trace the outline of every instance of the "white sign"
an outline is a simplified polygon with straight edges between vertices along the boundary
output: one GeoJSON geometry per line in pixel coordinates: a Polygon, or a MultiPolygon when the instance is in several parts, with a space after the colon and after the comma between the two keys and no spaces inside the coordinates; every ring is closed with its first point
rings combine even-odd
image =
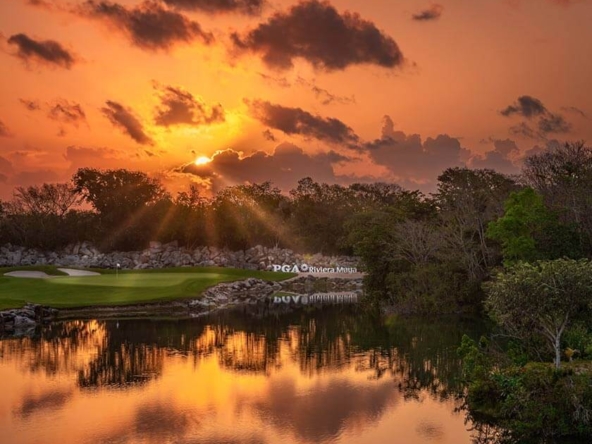
{"type": "Polygon", "coordinates": [[[279,272],[306,273],[314,274],[327,273],[335,273],[354,274],[358,272],[356,267],[344,267],[340,266],[332,267],[320,267],[310,266],[306,264],[296,265],[283,265],[273,264],[272,266],[274,272],[279,272]]]}
{"type": "Polygon", "coordinates": [[[275,296],[273,300],[274,304],[301,304],[324,303],[336,304],[343,303],[358,303],[358,294],[351,292],[335,292],[333,293],[317,293],[309,295],[297,295],[275,296]]]}

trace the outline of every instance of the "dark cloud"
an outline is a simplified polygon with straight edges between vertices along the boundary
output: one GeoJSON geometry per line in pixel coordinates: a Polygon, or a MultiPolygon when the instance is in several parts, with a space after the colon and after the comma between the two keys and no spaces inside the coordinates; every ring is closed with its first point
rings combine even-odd
{"type": "Polygon", "coordinates": [[[228,184],[236,184],[249,182],[256,183],[269,180],[283,190],[288,190],[294,187],[302,177],[313,177],[315,180],[332,183],[340,181],[340,177],[336,176],[333,167],[335,163],[348,161],[353,159],[333,151],[311,154],[306,153],[300,148],[286,142],[276,147],[273,153],[259,151],[242,158],[239,153],[233,150],[220,151],[212,156],[212,161],[205,165],[197,166],[193,162],[175,170],[178,172],[190,174],[209,180],[214,191],[228,184]]]}
{"type": "Polygon", "coordinates": [[[74,65],[77,59],[73,53],[68,50],[58,42],[53,40],[35,40],[22,33],[11,36],[7,41],[10,45],[15,45],[18,49],[15,56],[27,63],[33,61],[50,66],[59,67],[69,69],[74,65]]]}
{"type": "Polygon", "coordinates": [[[225,121],[225,114],[221,105],[210,106],[206,105],[202,99],[194,97],[191,93],[180,88],[169,86],[162,86],[156,85],[155,88],[159,91],[161,103],[155,114],[155,123],[162,126],[181,125],[208,125],[225,121]]]}
{"type": "Polygon", "coordinates": [[[268,129],[267,129],[262,132],[262,133],[265,139],[269,141],[275,142],[277,140],[273,133],[268,129]]]}
{"type": "Polygon", "coordinates": [[[527,138],[535,139],[540,138],[540,135],[529,125],[525,122],[512,126],[509,130],[510,134],[517,136],[521,136],[527,138]]]}
{"type": "Polygon", "coordinates": [[[395,130],[393,120],[385,115],[381,138],[369,143],[365,144],[369,156],[376,164],[384,166],[400,183],[415,183],[420,184],[435,180],[438,174],[446,168],[465,165],[464,159],[470,157],[470,152],[461,146],[460,140],[445,134],[439,135],[435,138],[428,137],[424,142],[419,134],[406,135],[404,132],[395,130]]]}
{"type": "Polygon", "coordinates": [[[250,15],[256,15],[260,13],[266,2],[265,0],[161,0],[166,4],[180,9],[204,11],[210,13],[222,13],[235,12],[250,15]]]}
{"type": "Polygon", "coordinates": [[[70,124],[76,127],[81,123],[86,121],[86,115],[80,104],[74,102],[70,102],[66,100],[60,99],[49,105],[48,114],[49,118],[63,123],[70,124]]]}
{"type": "Polygon", "coordinates": [[[166,50],[179,43],[188,43],[199,40],[207,44],[213,42],[213,34],[204,31],[198,23],[179,13],[165,8],[158,3],[148,0],[136,6],[129,8],[119,4],[106,1],[88,0],[76,9],[81,15],[103,21],[111,25],[115,29],[124,31],[133,44],[145,50],[166,50]]]}
{"type": "Polygon", "coordinates": [[[102,113],[110,120],[112,124],[122,130],[140,144],[152,144],[153,142],[151,138],[145,133],[142,123],[134,114],[132,110],[114,101],[107,101],[106,106],[101,109],[102,113]]]}
{"type": "Polygon", "coordinates": [[[0,137],[11,137],[12,135],[11,131],[8,128],[0,119],[0,137]]]}
{"type": "Polygon", "coordinates": [[[557,114],[553,114],[549,113],[539,119],[538,126],[539,131],[543,134],[554,133],[566,133],[570,132],[571,128],[571,124],[566,121],[563,116],[557,114]]]}
{"type": "Polygon", "coordinates": [[[7,183],[8,181],[8,176],[4,175],[5,174],[0,173],[0,183],[7,183]]]}
{"type": "Polygon", "coordinates": [[[513,104],[509,106],[500,112],[503,116],[510,116],[516,114],[528,118],[539,116],[547,113],[547,109],[540,100],[530,96],[525,95],[518,98],[518,100],[513,104]]]}
{"type": "Polygon", "coordinates": [[[439,4],[432,4],[430,7],[417,13],[412,16],[413,20],[420,21],[427,21],[436,20],[440,18],[443,12],[443,6],[439,4]]]}
{"type": "Polygon", "coordinates": [[[231,34],[235,48],[240,51],[250,51],[262,54],[264,63],[273,69],[290,69],[293,65],[294,59],[301,58],[309,62],[316,68],[328,71],[342,70],[351,65],[364,64],[372,64],[390,68],[401,65],[404,59],[399,47],[393,39],[378,29],[374,23],[361,18],[358,14],[346,11],[342,15],[329,3],[316,0],[308,0],[291,7],[288,12],[278,12],[245,35],[231,34]]]}
{"type": "Polygon", "coordinates": [[[494,149],[486,152],[483,156],[476,156],[470,159],[470,167],[478,169],[492,169],[504,174],[515,174],[519,173],[520,169],[516,162],[520,155],[520,151],[514,140],[508,139],[503,140],[497,139],[490,139],[494,146],[494,149]]]}
{"type": "Polygon", "coordinates": [[[49,10],[51,10],[56,6],[53,2],[53,0],[26,0],[26,3],[32,6],[43,8],[49,10]]]}
{"type": "Polygon", "coordinates": [[[571,113],[576,114],[582,117],[587,119],[588,118],[585,112],[582,110],[576,107],[572,106],[567,106],[569,107],[562,107],[561,109],[564,111],[571,113]]]}
{"type": "Polygon", "coordinates": [[[340,96],[332,93],[325,89],[319,87],[315,85],[312,85],[311,88],[317,99],[324,105],[328,105],[333,103],[346,104],[356,104],[355,96],[348,97],[344,96],[340,96]]]}
{"type": "Polygon", "coordinates": [[[0,156],[0,173],[9,174],[13,172],[13,168],[12,163],[8,160],[0,156]]]}
{"type": "Polygon", "coordinates": [[[324,105],[328,105],[333,103],[346,104],[355,104],[356,102],[354,95],[349,97],[336,95],[327,90],[316,85],[314,81],[309,81],[299,76],[296,82],[310,89],[318,100],[324,105]]]}
{"type": "Polygon", "coordinates": [[[283,88],[287,88],[291,86],[291,83],[284,77],[277,77],[273,76],[263,73],[258,73],[259,76],[267,82],[278,86],[283,88]]]}
{"type": "Polygon", "coordinates": [[[30,111],[37,111],[41,109],[41,104],[37,101],[25,99],[19,99],[20,102],[30,111]]]}
{"type": "Polygon", "coordinates": [[[534,118],[538,118],[535,129],[528,123],[524,121],[519,124],[510,127],[510,133],[516,135],[528,138],[537,139],[546,139],[548,134],[559,133],[567,133],[571,131],[572,125],[560,114],[549,111],[540,100],[529,96],[520,96],[516,102],[500,112],[503,115],[508,117],[514,115],[518,115],[530,120],[534,118]]]}
{"type": "Polygon", "coordinates": [[[354,149],[358,148],[359,142],[359,138],[350,126],[348,126],[340,120],[335,118],[326,118],[312,114],[300,108],[285,107],[260,100],[255,100],[247,103],[253,116],[265,125],[283,132],[290,135],[301,135],[308,138],[313,138],[322,141],[335,144],[342,144],[354,149]]]}
{"type": "MultiPolygon", "coordinates": [[[[51,102],[42,104],[38,100],[19,99],[22,104],[30,111],[45,111],[48,118],[63,124],[71,125],[77,128],[82,123],[86,123],[86,115],[81,105],[80,104],[63,99],[57,99],[51,102]]],[[[65,131],[62,127],[57,136],[63,136],[67,133],[65,131]]]]}
{"type": "MultiPolygon", "coordinates": [[[[298,76],[295,81],[294,84],[302,86],[310,90],[314,94],[316,99],[320,101],[324,105],[328,105],[333,103],[346,104],[356,104],[355,96],[340,96],[329,91],[317,85],[314,80],[310,81],[300,76],[298,76]]],[[[288,88],[294,85],[284,77],[276,77],[268,74],[258,73],[260,77],[264,79],[268,83],[283,88],[288,88]]]]}

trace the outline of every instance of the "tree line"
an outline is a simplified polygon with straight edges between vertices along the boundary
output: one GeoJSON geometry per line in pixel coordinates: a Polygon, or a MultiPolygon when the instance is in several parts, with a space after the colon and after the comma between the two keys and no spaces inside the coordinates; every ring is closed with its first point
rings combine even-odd
{"type": "Polygon", "coordinates": [[[366,287],[370,295],[396,306],[399,310],[430,311],[445,308],[449,311],[472,307],[482,300],[481,282],[488,280],[494,268],[526,260],[591,257],[592,250],[592,149],[580,141],[526,157],[521,175],[511,177],[488,169],[450,168],[439,175],[436,192],[429,194],[404,189],[393,183],[357,183],[349,186],[321,183],[305,177],[288,193],[283,193],[270,182],[229,186],[212,197],[205,197],[195,185],[173,197],[159,180],[137,171],[82,168],[75,173],[70,182],[16,188],[12,200],[0,203],[0,244],[9,243],[48,250],[60,248],[75,242],[90,241],[104,251],[143,249],[152,240],[167,242],[175,240],[188,248],[209,245],[237,250],[257,245],[285,247],[301,252],[360,255],[368,275],[366,287]]]}

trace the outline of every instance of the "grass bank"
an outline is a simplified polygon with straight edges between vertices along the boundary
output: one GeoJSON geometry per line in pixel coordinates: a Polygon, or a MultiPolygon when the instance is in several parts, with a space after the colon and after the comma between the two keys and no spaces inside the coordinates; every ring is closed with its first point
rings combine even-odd
{"type": "Polygon", "coordinates": [[[290,273],[283,273],[216,267],[180,267],[161,269],[133,270],[120,270],[117,275],[115,270],[95,269],[89,270],[100,272],[101,276],[87,276],[77,277],[69,276],[52,266],[19,267],[0,268],[0,309],[17,308],[28,302],[59,308],[129,305],[144,303],[169,301],[197,297],[206,289],[219,283],[255,278],[273,281],[281,281],[296,275],[290,273]],[[42,271],[52,277],[43,279],[8,277],[4,273],[18,270],[42,271]]]}

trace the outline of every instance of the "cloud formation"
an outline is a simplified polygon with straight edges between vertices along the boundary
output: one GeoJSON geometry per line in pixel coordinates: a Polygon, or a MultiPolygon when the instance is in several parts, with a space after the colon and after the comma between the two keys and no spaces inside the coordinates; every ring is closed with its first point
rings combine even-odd
{"type": "Polygon", "coordinates": [[[568,106],[566,107],[562,107],[561,110],[578,115],[581,117],[588,119],[586,118],[588,118],[585,112],[582,110],[574,106],[568,106]]]}
{"type": "Polygon", "coordinates": [[[4,158],[5,157],[0,156],[0,173],[7,175],[13,172],[13,168],[12,164],[9,160],[4,158]]]}
{"type": "Polygon", "coordinates": [[[370,64],[391,68],[401,65],[404,59],[399,47],[393,39],[378,29],[375,24],[362,18],[358,14],[347,11],[341,14],[327,1],[307,0],[294,5],[286,12],[277,12],[266,21],[242,36],[236,33],[231,34],[234,46],[237,50],[254,52],[262,55],[264,63],[271,68],[280,70],[291,69],[295,59],[304,59],[318,69],[328,71],[342,70],[352,65],[370,64]]]}
{"type": "Polygon", "coordinates": [[[121,130],[128,135],[138,143],[144,145],[153,143],[152,139],[147,135],[141,122],[134,114],[130,108],[127,108],[117,102],[111,101],[107,101],[105,107],[101,108],[102,113],[108,118],[113,125],[121,130]]]}
{"type": "Polygon", "coordinates": [[[165,3],[170,6],[180,9],[193,10],[197,10],[209,13],[224,13],[233,12],[251,15],[256,15],[260,13],[266,2],[265,0],[161,0],[165,3]]]}
{"type": "Polygon", "coordinates": [[[162,126],[181,125],[208,125],[216,123],[224,122],[225,118],[224,110],[220,104],[212,106],[207,106],[201,98],[197,98],[187,91],[176,87],[155,85],[155,88],[159,91],[161,104],[157,109],[155,113],[155,123],[162,126]]]}
{"type": "Polygon", "coordinates": [[[482,156],[475,156],[471,158],[469,165],[471,168],[482,169],[493,169],[498,172],[505,174],[517,174],[521,170],[517,164],[520,156],[520,151],[514,140],[508,139],[489,139],[493,144],[493,149],[488,151],[482,156]]]}
{"type": "Polygon", "coordinates": [[[0,120],[0,137],[11,137],[12,135],[12,134],[6,125],[0,120]]]}
{"type": "Polygon", "coordinates": [[[547,114],[540,118],[538,122],[538,127],[539,131],[543,134],[554,133],[566,133],[570,132],[571,128],[571,124],[566,121],[564,117],[558,114],[547,113],[547,114]]]}
{"type": "Polygon", "coordinates": [[[70,69],[76,63],[77,59],[75,55],[58,42],[53,40],[36,40],[22,33],[10,36],[6,42],[17,47],[17,51],[14,55],[26,63],[35,62],[43,65],[70,69]]]}
{"type": "Polygon", "coordinates": [[[300,108],[296,108],[286,107],[261,100],[245,101],[249,106],[251,115],[261,122],[262,124],[290,135],[300,135],[308,138],[312,138],[329,143],[344,145],[354,149],[358,149],[359,142],[359,138],[352,128],[347,125],[340,120],[335,118],[326,118],[312,114],[300,108]]]}
{"type": "Polygon", "coordinates": [[[516,114],[528,118],[530,118],[542,115],[546,113],[547,109],[539,99],[529,96],[525,95],[518,98],[516,102],[513,104],[500,111],[501,115],[508,117],[516,114]]]}
{"type": "Polygon", "coordinates": [[[62,99],[57,99],[48,103],[42,104],[35,100],[19,99],[28,111],[39,111],[44,110],[46,113],[48,118],[64,124],[68,124],[77,127],[82,123],[86,123],[86,115],[81,105],[75,102],[62,99]]]}
{"type": "Polygon", "coordinates": [[[443,12],[444,8],[441,4],[433,4],[428,8],[423,10],[417,13],[412,16],[413,20],[420,21],[431,21],[436,20],[440,18],[443,12]]]}
{"type": "Polygon", "coordinates": [[[308,88],[312,91],[316,98],[320,103],[324,105],[328,105],[333,103],[346,104],[355,104],[356,102],[354,95],[348,97],[346,96],[341,96],[332,93],[326,89],[320,87],[313,81],[309,81],[299,76],[297,79],[297,83],[304,86],[308,88]]]}
{"type": "Polygon", "coordinates": [[[128,7],[107,1],[88,0],[77,8],[77,12],[83,16],[103,21],[108,24],[114,29],[124,32],[134,45],[145,50],[167,50],[177,44],[198,41],[208,44],[212,43],[214,39],[212,34],[204,31],[198,23],[179,13],[168,9],[154,1],[148,0],[133,7],[128,7]]]}
{"type": "Polygon", "coordinates": [[[53,9],[54,5],[51,1],[53,0],[26,0],[26,3],[32,6],[38,7],[50,10],[53,9]]]}
{"type": "Polygon", "coordinates": [[[388,116],[384,116],[382,133],[380,138],[372,142],[365,144],[369,157],[377,164],[383,166],[401,183],[407,184],[412,183],[420,184],[434,180],[445,168],[465,165],[465,159],[470,158],[470,152],[461,146],[460,140],[445,134],[441,134],[434,138],[428,137],[424,142],[419,134],[408,135],[401,131],[395,130],[393,120],[388,116]]]}
{"type": "Polygon", "coordinates": [[[500,111],[500,114],[506,117],[520,116],[527,120],[510,127],[510,133],[516,135],[528,138],[537,139],[547,139],[548,134],[554,134],[569,133],[573,126],[567,121],[563,115],[549,111],[539,99],[529,96],[521,96],[515,103],[500,111]],[[535,118],[537,119],[535,128],[528,122],[535,118]]]}
{"type": "Polygon", "coordinates": [[[203,165],[196,165],[192,162],[177,169],[176,172],[190,174],[209,181],[213,191],[230,184],[251,183],[258,183],[268,180],[281,189],[288,190],[294,187],[302,177],[312,177],[316,180],[333,183],[339,181],[333,169],[334,164],[350,160],[350,158],[332,151],[312,154],[305,153],[301,148],[288,143],[284,143],[277,146],[273,153],[258,151],[248,156],[241,157],[240,153],[233,150],[220,151],[213,155],[210,163],[203,165]]]}

